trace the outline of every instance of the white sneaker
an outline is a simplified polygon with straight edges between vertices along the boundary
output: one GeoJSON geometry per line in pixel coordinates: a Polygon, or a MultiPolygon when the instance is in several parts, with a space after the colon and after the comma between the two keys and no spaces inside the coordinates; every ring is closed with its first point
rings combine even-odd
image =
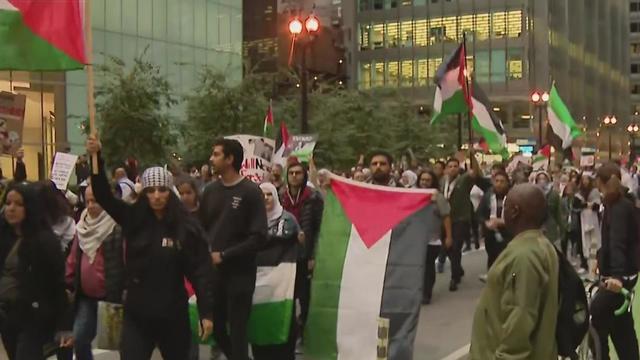
{"type": "Polygon", "coordinates": [[[478,278],[481,282],[486,283],[488,278],[488,275],[486,274],[480,274],[478,278]]]}

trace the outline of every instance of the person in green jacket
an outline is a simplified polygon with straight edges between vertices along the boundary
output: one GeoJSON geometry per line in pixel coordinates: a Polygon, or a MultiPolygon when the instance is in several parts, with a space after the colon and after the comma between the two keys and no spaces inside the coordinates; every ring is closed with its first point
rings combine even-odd
{"type": "Polygon", "coordinates": [[[544,171],[538,171],[535,176],[535,183],[543,192],[545,196],[547,205],[546,206],[548,215],[543,227],[544,235],[554,244],[560,245],[562,237],[567,232],[567,211],[562,202],[560,194],[553,188],[549,174],[544,171]]]}
{"type": "Polygon", "coordinates": [[[556,320],[559,306],[558,301],[558,274],[559,268],[557,254],[551,242],[545,237],[540,229],[544,223],[546,206],[545,196],[539,188],[531,184],[520,184],[508,193],[505,204],[504,217],[507,228],[515,237],[498,258],[489,272],[487,285],[482,294],[475,313],[470,352],[470,360],[504,359],[548,360],[557,358],[557,346],[555,340],[556,320]]]}

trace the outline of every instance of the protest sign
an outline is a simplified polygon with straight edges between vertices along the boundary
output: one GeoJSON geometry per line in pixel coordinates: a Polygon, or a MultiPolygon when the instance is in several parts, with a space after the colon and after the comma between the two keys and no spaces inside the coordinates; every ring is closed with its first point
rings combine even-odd
{"type": "Polygon", "coordinates": [[[248,178],[255,183],[259,183],[263,182],[271,170],[275,144],[274,140],[262,137],[250,135],[232,135],[225,138],[240,141],[244,151],[244,157],[241,172],[242,175],[248,178]]]}
{"type": "Polygon", "coordinates": [[[279,164],[284,167],[286,166],[286,162],[289,157],[296,157],[300,162],[307,163],[309,162],[313,154],[318,138],[318,134],[304,134],[300,135],[294,135],[289,138],[286,147],[284,145],[275,152],[273,160],[273,164],[279,164]]]}
{"type": "Polygon", "coordinates": [[[3,91],[0,94],[0,155],[12,155],[21,147],[24,123],[24,119],[26,102],[26,96],[9,92],[3,91]]]}
{"type": "Polygon", "coordinates": [[[595,165],[595,155],[582,155],[580,159],[580,167],[591,167],[595,165]]]}
{"type": "Polygon", "coordinates": [[[71,176],[74,170],[78,156],[76,155],[58,152],[55,155],[53,167],[52,167],[50,179],[56,186],[60,190],[66,190],[71,176]]]}

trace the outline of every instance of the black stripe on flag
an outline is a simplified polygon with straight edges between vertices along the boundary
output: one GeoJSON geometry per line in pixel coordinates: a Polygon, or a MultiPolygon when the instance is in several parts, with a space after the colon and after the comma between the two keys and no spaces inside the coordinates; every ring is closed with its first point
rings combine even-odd
{"type": "Polygon", "coordinates": [[[473,98],[477,101],[481,103],[486,109],[490,116],[493,124],[495,128],[500,135],[504,135],[505,131],[501,120],[493,110],[492,106],[488,97],[480,87],[474,79],[473,82],[473,98]]]}
{"type": "Polygon", "coordinates": [[[438,86],[444,77],[446,73],[460,67],[460,52],[463,51],[463,44],[460,44],[456,50],[438,67],[434,80],[435,84],[438,86]]]}

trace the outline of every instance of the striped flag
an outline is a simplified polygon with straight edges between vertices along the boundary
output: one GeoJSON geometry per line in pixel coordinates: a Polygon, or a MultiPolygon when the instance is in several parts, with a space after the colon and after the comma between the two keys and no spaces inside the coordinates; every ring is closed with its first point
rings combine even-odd
{"type": "Polygon", "coordinates": [[[305,360],[352,360],[373,359],[408,360],[413,358],[413,349],[422,297],[423,279],[427,243],[425,235],[429,229],[440,228],[441,224],[433,214],[432,191],[390,188],[358,183],[332,175],[331,186],[327,193],[320,237],[316,254],[316,266],[313,277],[311,303],[305,335],[305,360]]]}
{"type": "MultiPolygon", "coordinates": [[[[255,345],[272,345],[286,343],[288,339],[294,312],[294,290],[295,286],[297,251],[296,242],[290,242],[282,241],[282,243],[272,244],[265,250],[259,253],[257,259],[258,266],[256,280],[256,284],[253,299],[253,304],[249,324],[249,338],[251,343],[255,345]]],[[[298,233],[298,229],[287,228],[285,220],[281,219],[276,237],[289,239],[292,232],[298,233]]]]}
{"type": "Polygon", "coordinates": [[[271,134],[274,124],[274,119],[272,107],[272,100],[270,100],[266,115],[265,115],[263,131],[263,136],[269,138],[271,138],[271,134]]]}
{"type": "Polygon", "coordinates": [[[487,143],[492,153],[502,155],[505,160],[508,156],[506,133],[500,119],[492,109],[489,99],[475,81],[471,80],[471,88],[467,88],[466,71],[466,59],[465,48],[462,43],[448,59],[440,65],[435,77],[436,89],[434,101],[434,115],[430,124],[435,124],[448,115],[471,113],[473,128],[487,143]]]}
{"type": "Polygon", "coordinates": [[[0,0],[0,70],[51,71],[82,69],[86,60],[83,23],[83,7],[82,0],[0,0]]]}
{"type": "Polygon", "coordinates": [[[554,82],[551,89],[549,101],[547,107],[549,124],[553,130],[553,133],[558,136],[561,141],[562,150],[571,147],[573,140],[582,133],[572,117],[567,107],[561,98],[557,90],[554,82]]]}

